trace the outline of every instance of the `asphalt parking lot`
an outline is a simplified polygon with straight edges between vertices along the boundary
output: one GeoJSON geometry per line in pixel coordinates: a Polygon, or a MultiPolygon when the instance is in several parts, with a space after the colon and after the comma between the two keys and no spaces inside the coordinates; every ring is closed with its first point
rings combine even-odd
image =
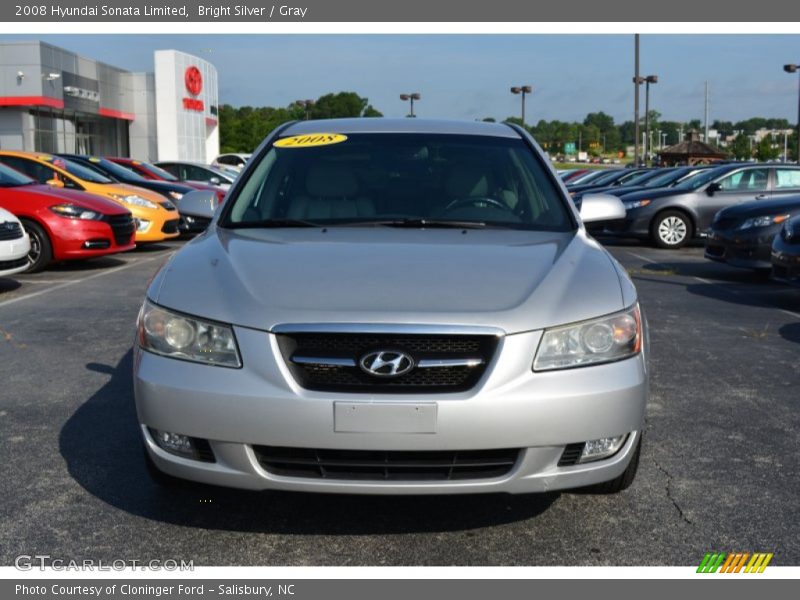
{"type": "Polygon", "coordinates": [[[635,244],[616,244],[610,249],[635,279],[651,329],[652,392],[639,474],[632,488],[614,497],[567,493],[532,496],[365,497],[262,493],[200,488],[167,491],[151,484],[142,461],[131,388],[131,346],[134,322],[148,279],[181,241],[113,257],[0,280],[0,460],[4,466],[0,480],[0,564],[12,564],[18,554],[45,554],[64,559],[193,559],[197,565],[695,565],[711,550],[775,552],[774,565],[800,564],[800,468],[797,461],[800,387],[800,290],[772,284],[761,276],[703,260],[701,247],[669,252],[635,244]]]}

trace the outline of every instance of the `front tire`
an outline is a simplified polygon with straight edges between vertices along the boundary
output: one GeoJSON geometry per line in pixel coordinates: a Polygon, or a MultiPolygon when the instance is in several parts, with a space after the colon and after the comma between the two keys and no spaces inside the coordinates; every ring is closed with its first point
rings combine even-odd
{"type": "Polygon", "coordinates": [[[144,458],[146,469],[151,481],[159,487],[166,489],[183,489],[192,487],[198,484],[170,475],[162,471],[158,468],[145,448],[143,447],[144,458]]]}
{"type": "Polygon", "coordinates": [[[642,436],[640,432],[636,448],[626,470],[616,478],[610,481],[591,486],[586,490],[595,494],[616,494],[630,487],[636,476],[638,469],[642,443],[642,436]]]}
{"type": "Polygon", "coordinates": [[[693,225],[691,220],[685,213],[675,210],[667,210],[658,214],[653,221],[651,228],[651,237],[654,244],[658,247],[668,249],[675,249],[680,248],[686,245],[692,237],[693,233],[693,225]]]}
{"type": "Polygon", "coordinates": [[[49,237],[44,229],[38,224],[32,221],[26,220],[21,220],[22,224],[29,236],[31,248],[28,255],[29,265],[25,272],[30,273],[40,272],[46,268],[52,261],[52,244],[49,237]]]}

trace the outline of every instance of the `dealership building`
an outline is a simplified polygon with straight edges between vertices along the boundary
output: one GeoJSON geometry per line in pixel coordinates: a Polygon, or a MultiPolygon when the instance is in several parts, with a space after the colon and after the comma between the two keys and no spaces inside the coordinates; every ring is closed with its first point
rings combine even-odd
{"type": "Polygon", "coordinates": [[[146,73],[130,72],[39,41],[0,42],[0,149],[89,154],[129,157],[147,161],[164,160],[182,160],[209,163],[219,154],[217,71],[214,66],[201,58],[175,50],[159,50],[154,53],[154,71],[146,73]]]}

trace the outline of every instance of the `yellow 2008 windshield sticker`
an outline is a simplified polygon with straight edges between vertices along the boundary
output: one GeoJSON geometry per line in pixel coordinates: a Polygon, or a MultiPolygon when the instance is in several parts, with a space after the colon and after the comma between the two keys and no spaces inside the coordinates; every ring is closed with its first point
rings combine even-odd
{"type": "Polygon", "coordinates": [[[273,145],[280,148],[301,148],[312,147],[336,144],[343,142],[347,140],[347,136],[342,134],[328,133],[313,133],[288,137],[277,140],[273,145]]]}

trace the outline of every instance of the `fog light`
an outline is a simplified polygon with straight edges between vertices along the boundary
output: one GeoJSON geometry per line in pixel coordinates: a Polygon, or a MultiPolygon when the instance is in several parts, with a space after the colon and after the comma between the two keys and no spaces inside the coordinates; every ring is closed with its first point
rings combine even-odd
{"type": "Polygon", "coordinates": [[[142,231],[146,231],[149,227],[150,225],[150,221],[145,219],[135,219],[136,223],[137,231],[142,232],[142,231]]]}
{"type": "Polygon", "coordinates": [[[208,441],[204,439],[192,437],[177,433],[157,430],[152,428],[148,428],[150,434],[157,445],[164,451],[186,458],[207,462],[215,462],[216,460],[214,453],[208,441]]]}
{"type": "Polygon", "coordinates": [[[618,452],[627,438],[627,434],[619,436],[586,441],[578,463],[584,463],[603,459],[609,457],[618,452]]]}
{"type": "Polygon", "coordinates": [[[166,451],[182,455],[193,456],[194,452],[191,437],[180,434],[164,431],[150,430],[157,444],[166,451]]]}

